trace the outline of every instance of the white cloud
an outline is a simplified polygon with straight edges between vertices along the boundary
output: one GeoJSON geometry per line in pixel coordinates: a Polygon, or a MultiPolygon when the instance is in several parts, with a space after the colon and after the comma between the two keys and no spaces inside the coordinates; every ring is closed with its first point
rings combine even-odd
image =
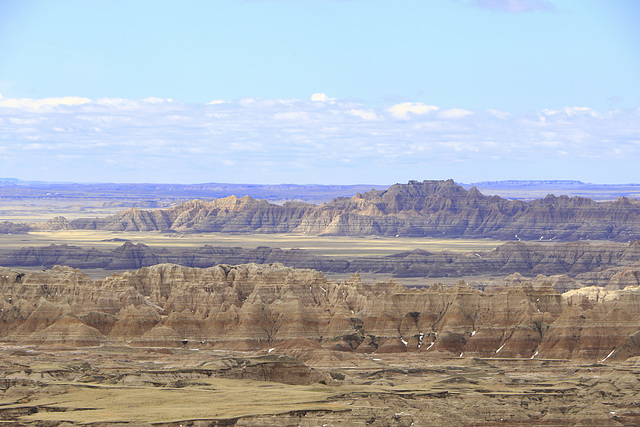
{"type": "Polygon", "coordinates": [[[440,107],[418,103],[406,102],[404,103],[396,104],[388,108],[388,111],[395,117],[401,119],[405,119],[409,117],[409,114],[422,115],[427,114],[434,111],[438,111],[440,107]]]}
{"type": "Polygon", "coordinates": [[[309,114],[305,112],[295,111],[288,112],[278,113],[274,114],[274,119],[278,120],[293,121],[302,121],[309,120],[309,114]]]}
{"type": "Polygon", "coordinates": [[[367,121],[371,121],[378,120],[378,116],[377,115],[374,111],[366,110],[351,109],[347,111],[347,113],[353,116],[355,116],[367,121]]]}
{"type": "Polygon", "coordinates": [[[151,104],[153,104],[172,103],[174,101],[170,98],[165,98],[149,97],[142,100],[142,102],[145,102],[151,104]]]}
{"type": "Polygon", "coordinates": [[[602,114],[590,108],[586,107],[565,107],[564,109],[558,110],[545,109],[541,111],[541,114],[548,117],[552,116],[561,117],[566,117],[573,118],[582,117],[603,118],[602,114]]]}
{"type": "Polygon", "coordinates": [[[558,149],[565,153],[562,161],[580,164],[598,158],[598,167],[581,167],[589,173],[602,171],[623,181],[634,181],[640,156],[640,110],[597,111],[586,107],[572,107],[521,114],[484,110],[473,111],[461,108],[441,109],[437,106],[409,102],[372,108],[358,103],[342,101],[330,102],[306,100],[248,99],[201,104],[188,104],[152,98],[146,100],[66,98],[31,100],[0,98],[0,146],[3,150],[3,175],[25,179],[106,181],[125,180],[177,182],[263,182],[265,175],[279,182],[380,182],[451,177],[459,179],[458,173],[485,170],[487,179],[502,170],[513,170],[516,175],[526,170],[568,173],[571,168],[556,164],[554,169],[545,165],[558,163],[558,149]],[[349,178],[340,178],[336,171],[343,159],[349,159],[349,178]],[[440,169],[444,175],[433,175],[440,169]]]}
{"type": "Polygon", "coordinates": [[[315,102],[332,102],[336,100],[333,98],[329,98],[326,93],[313,93],[315,94],[311,95],[311,100],[315,102]]]}
{"type": "Polygon", "coordinates": [[[35,112],[48,109],[55,108],[61,106],[75,106],[93,102],[87,98],[70,96],[66,97],[46,98],[41,99],[19,98],[5,98],[0,95],[0,107],[10,108],[33,111],[35,112]]]}
{"type": "Polygon", "coordinates": [[[120,98],[102,98],[98,99],[96,103],[101,106],[114,107],[120,109],[140,109],[140,104],[138,101],[120,98]]]}
{"type": "Polygon", "coordinates": [[[440,112],[439,112],[438,116],[442,118],[449,119],[457,119],[466,117],[474,114],[472,111],[464,109],[458,108],[451,108],[453,109],[444,110],[440,112]]]}
{"type": "Polygon", "coordinates": [[[491,109],[487,109],[486,111],[493,116],[497,118],[505,120],[513,116],[510,113],[504,112],[497,110],[491,109]]]}
{"type": "Polygon", "coordinates": [[[311,96],[311,101],[318,102],[330,103],[334,103],[336,99],[334,98],[330,98],[324,93],[316,93],[311,96]]]}
{"type": "Polygon", "coordinates": [[[20,118],[10,117],[9,120],[10,123],[20,125],[33,125],[38,123],[38,119],[34,118],[20,118]]]}

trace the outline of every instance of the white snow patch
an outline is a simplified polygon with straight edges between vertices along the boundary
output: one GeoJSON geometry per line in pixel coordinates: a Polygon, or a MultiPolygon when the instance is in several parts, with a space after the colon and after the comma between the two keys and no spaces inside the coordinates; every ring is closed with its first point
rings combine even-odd
{"type": "Polygon", "coordinates": [[[506,343],[504,344],[499,348],[496,350],[496,353],[499,353],[501,350],[506,344],[506,343]]]}
{"type": "Polygon", "coordinates": [[[275,349],[276,348],[270,348],[268,351],[269,354],[273,352],[275,349]]]}
{"type": "Polygon", "coordinates": [[[462,351],[459,357],[460,358],[464,357],[463,356],[463,352],[462,351]]]}
{"type": "Polygon", "coordinates": [[[536,350],[535,354],[530,358],[533,359],[537,356],[539,352],[537,351],[536,350]]]}
{"type": "Polygon", "coordinates": [[[322,290],[323,291],[326,293],[327,293],[327,291],[324,287],[320,286],[320,287],[322,290]]]}
{"type": "Polygon", "coordinates": [[[405,341],[401,336],[400,338],[401,342],[405,345],[405,348],[408,344],[407,341],[405,341]]]}
{"type": "Polygon", "coordinates": [[[472,338],[476,333],[477,332],[475,329],[471,334],[472,338]]]}
{"type": "Polygon", "coordinates": [[[615,347],[605,358],[600,361],[600,362],[604,362],[605,361],[611,356],[612,356],[615,351],[615,347]]]}
{"type": "Polygon", "coordinates": [[[147,305],[152,307],[163,312],[166,311],[163,308],[145,299],[145,300],[142,301],[147,305]]]}
{"type": "Polygon", "coordinates": [[[435,343],[435,341],[431,343],[430,344],[427,348],[426,350],[429,350],[435,343]]]}

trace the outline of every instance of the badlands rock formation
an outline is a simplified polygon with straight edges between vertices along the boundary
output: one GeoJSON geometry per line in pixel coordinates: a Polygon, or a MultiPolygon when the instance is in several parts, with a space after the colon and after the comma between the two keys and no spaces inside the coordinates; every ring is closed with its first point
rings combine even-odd
{"type": "Polygon", "coordinates": [[[452,288],[434,285],[427,289],[408,289],[395,281],[373,284],[362,283],[358,275],[343,283],[332,283],[315,270],[289,268],[279,264],[220,265],[205,269],[162,264],[111,276],[94,282],[78,271],[64,266],[37,273],[0,268],[0,339],[6,343],[73,346],[94,346],[112,342],[138,347],[253,349],[277,347],[323,348],[358,353],[422,353],[426,356],[556,358],[590,361],[617,360],[640,355],[640,288],[618,290],[615,298],[595,298],[589,293],[572,293],[565,298],[546,282],[536,287],[528,283],[482,291],[472,289],[462,282],[452,288]]]}
{"type": "Polygon", "coordinates": [[[59,218],[52,224],[42,223],[34,225],[1,225],[0,231],[23,227],[41,229],[49,226],[120,231],[149,231],[263,233],[296,233],[314,235],[361,235],[495,238],[506,240],[551,240],[606,239],[626,242],[640,237],[640,202],[622,197],[613,202],[596,202],[586,198],[549,195],[543,199],[526,202],[503,199],[497,196],[485,196],[474,187],[467,191],[452,180],[444,181],[411,181],[407,184],[395,184],[385,191],[374,190],[348,198],[342,197],[321,205],[298,202],[288,202],[281,206],[246,196],[241,198],[233,196],[211,201],[194,200],[172,208],[148,211],[132,208],[104,218],[87,218],[68,221],[59,218]]]}
{"type": "Polygon", "coordinates": [[[50,268],[55,265],[62,265],[78,268],[101,268],[109,270],[137,269],[163,263],[172,263],[190,267],[208,268],[219,264],[270,263],[281,263],[289,267],[309,268],[325,272],[340,273],[352,273],[359,272],[392,274],[397,277],[458,277],[480,275],[506,276],[517,272],[525,276],[562,276],[552,280],[561,291],[588,285],[608,286],[618,288],[637,285],[640,281],[634,272],[640,271],[640,242],[635,240],[630,243],[593,243],[581,242],[546,244],[515,242],[510,242],[490,251],[478,251],[462,253],[417,250],[380,257],[336,258],[315,255],[308,251],[299,249],[283,250],[277,248],[261,247],[250,249],[235,247],[216,247],[208,245],[198,248],[159,248],[128,242],[113,250],[86,249],[68,245],[52,245],[45,247],[28,247],[0,255],[0,264],[5,266],[50,268]]]}

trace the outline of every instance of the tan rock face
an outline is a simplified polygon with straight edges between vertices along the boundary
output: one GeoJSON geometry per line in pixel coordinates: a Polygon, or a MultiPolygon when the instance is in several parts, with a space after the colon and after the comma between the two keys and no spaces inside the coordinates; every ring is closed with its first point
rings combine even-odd
{"type": "Polygon", "coordinates": [[[640,286],[640,268],[634,268],[628,267],[612,276],[605,288],[609,290],[623,289],[629,286],[634,287],[640,286]]]}
{"type": "Polygon", "coordinates": [[[94,282],[75,270],[59,268],[44,272],[25,272],[3,269],[0,282],[0,339],[25,344],[97,345],[111,341],[151,347],[205,347],[240,349],[260,349],[297,343],[360,353],[410,352],[469,357],[568,358],[593,361],[639,355],[640,295],[635,288],[613,291],[571,291],[564,296],[557,292],[548,281],[517,281],[506,287],[493,287],[483,292],[471,288],[462,282],[452,288],[435,285],[428,289],[408,289],[395,281],[373,284],[364,283],[357,275],[342,283],[330,282],[318,271],[289,268],[280,264],[262,265],[250,264],[234,266],[224,265],[203,269],[163,264],[111,276],[94,282]]]}

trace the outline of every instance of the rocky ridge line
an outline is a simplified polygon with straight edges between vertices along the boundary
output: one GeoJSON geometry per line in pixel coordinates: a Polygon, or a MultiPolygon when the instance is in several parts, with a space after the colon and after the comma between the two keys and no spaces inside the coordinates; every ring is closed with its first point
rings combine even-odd
{"type": "Polygon", "coordinates": [[[578,239],[629,241],[640,238],[640,201],[621,197],[612,202],[596,202],[587,198],[549,195],[543,199],[526,202],[484,195],[474,187],[467,191],[452,180],[442,181],[411,181],[406,184],[396,184],[384,191],[374,190],[348,198],[341,197],[321,205],[298,202],[287,202],[281,206],[247,196],[240,198],[232,196],[210,201],[194,200],[171,208],[147,211],[133,208],[102,218],[87,218],[68,221],[60,217],[49,223],[13,225],[0,223],[0,232],[6,232],[13,227],[35,229],[58,228],[122,231],[172,231],[177,232],[290,233],[313,235],[346,235],[350,236],[373,235],[385,236],[494,238],[504,240],[546,240],[569,241],[578,239]]]}
{"type": "Polygon", "coordinates": [[[640,287],[608,292],[610,297],[588,291],[574,292],[564,297],[547,283],[537,287],[527,283],[480,292],[462,283],[448,289],[436,284],[427,289],[408,289],[395,281],[373,284],[363,283],[357,274],[348,281],[339,283],[330,282],[318,271],[285,267],[281,264],[232,266],[224,265],[203,269],[163,264],[111,276],[95,282],[79,271],[63,266],[39,273],[0,268],[0,340],[13,344],[32,345],[94,346],[114,342],[143,347],[207,347],[233,349],[264,349],[277,346],[302,349],[325,348],[338,351],[372,353],[424,352],[425,356],[546,358],[594,361],[619,360],[640,355],[640,287]]]}

